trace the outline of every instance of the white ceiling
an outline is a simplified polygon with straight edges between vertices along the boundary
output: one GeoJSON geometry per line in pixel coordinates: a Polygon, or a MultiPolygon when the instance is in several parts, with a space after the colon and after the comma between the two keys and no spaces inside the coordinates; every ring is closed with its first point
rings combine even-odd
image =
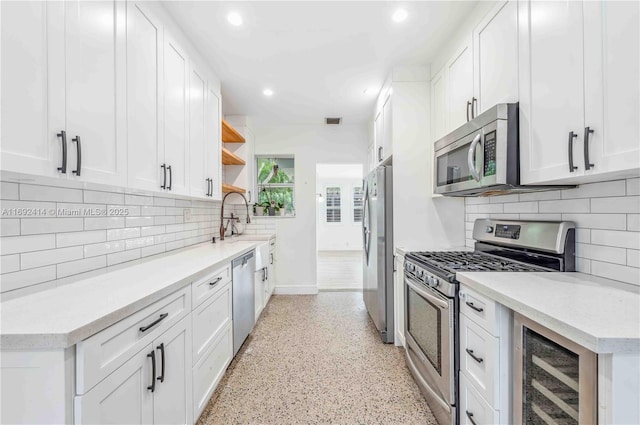
{"type": "Polygon", "coordinates": [[[167,1],[164,5],[221,79],[224,114],[250,115],[259,123],[271,122],[279,124],[322,123],[325,116],[341,116],[345,125],[370,121],[376,94],[363,94],[365,89],[372,87],[378,90],[393,67],[403,65],[428,64],[438,49],[474,6],[476,2],[458,1],[400,2],[346,1],[308,1],[284,2],[262,1],[235,2],[199,1],[167,1]],[[226,15],[234,10],[243,17],[243,25],[236,28],[227,22],[226,15]],[[390,16],[401,6],[409,11],[408,19],[401,23],[394,22],[390,16]],[[267,87],[276,93],[268,98],[261,93],[267,87]]]}

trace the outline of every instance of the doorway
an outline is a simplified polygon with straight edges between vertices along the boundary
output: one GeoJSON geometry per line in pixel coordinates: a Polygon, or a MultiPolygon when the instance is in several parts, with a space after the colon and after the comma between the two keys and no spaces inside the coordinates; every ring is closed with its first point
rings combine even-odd
{"type": "Polygon", "coordinates": [[[319,291],[339,291],[362,290],[362,233],[363,203],[362,189],[363,169],[362,164],[316,164],[316,219],[317,263],[317,282],[319,291]]]}

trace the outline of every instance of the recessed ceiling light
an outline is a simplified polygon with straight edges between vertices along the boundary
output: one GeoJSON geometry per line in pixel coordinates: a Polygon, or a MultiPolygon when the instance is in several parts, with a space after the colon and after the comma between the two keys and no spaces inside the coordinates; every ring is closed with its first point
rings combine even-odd
{"type": "Polygon", "coordinates": [[[242,25],[243,21],[242,17],[239,13],[235,12],[231,12],[227,15],[227,19],[230,24],[234,26],[238,26],[242,25]]]}
{"type": "Polygon", "coordinates": [[[274,94],[273,90],[269,89],[264,89],[263,92],[264,95],[267,96],[272,96],[274,94]]]}
{"type": "Polygon", "coordinates": [[[401,8],[401,9],[396,10],[392,16],[392,19],[396,22],[402,22],[406,20],[408,16],[408,14],[407,10],[401,8]]]}

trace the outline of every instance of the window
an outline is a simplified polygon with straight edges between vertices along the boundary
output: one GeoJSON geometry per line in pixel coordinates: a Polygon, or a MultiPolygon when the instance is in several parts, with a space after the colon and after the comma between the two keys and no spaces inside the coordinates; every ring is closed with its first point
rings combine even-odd
{"type": "Polygon", "coordinates": [[[326,223],[341,223],[341,187],[326,187],[326,223]]]}
{"type": "Polygon", "coordinates": [[[266,208],[270,206],[274,206],[278,214],[284,211],[284,215],[293,215],[295,211],[294,180],[295,173],[294,160],[294,156],[256,156],[256,163],[257,188],[258,192],[257,203],[259,207],[266,208]]]}
{"type": "Polygon", "coordinates": [[[362,187],[353,187],[353,222],[362,222],[363,214],[363,191],[362,187]]]}

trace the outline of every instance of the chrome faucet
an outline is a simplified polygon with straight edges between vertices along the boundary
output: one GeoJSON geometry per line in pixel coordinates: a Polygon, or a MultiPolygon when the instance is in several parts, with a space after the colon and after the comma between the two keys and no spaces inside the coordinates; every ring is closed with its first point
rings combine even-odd
{"type": "Polygon", "coordinates": [[[231,191],[226,194],[223,198],[221,206],[221,211],[220,222],[221,220],[220,229],[220,240],[225,240],[225,231],[224,220],[227,219],[235,220],[237,217],[224,217],[224,203],[227,197],[232,194],[235,193],[241,196],[245,202],[246,207],[247,217],[246,221],[248,224],[252,222],[250,220],[249,207],[248,202],[245,196],[240,192],[235,191],[231,191]]]}

